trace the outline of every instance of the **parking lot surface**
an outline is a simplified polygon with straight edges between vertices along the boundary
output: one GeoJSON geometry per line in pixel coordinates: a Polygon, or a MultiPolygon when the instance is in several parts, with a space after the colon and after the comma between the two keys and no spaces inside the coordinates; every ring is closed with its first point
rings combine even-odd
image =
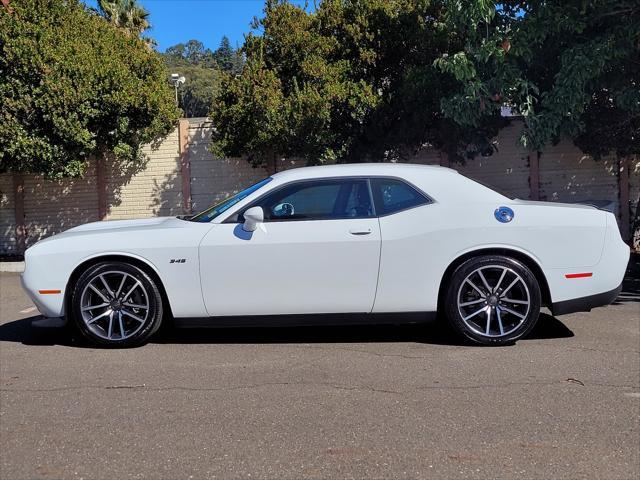
{"type": "Polygon", "coordinates": [[[128,350],[90,349],[61,329],[31,327],[38,314],[19,287],[19,274],[1,273],[0,282],[0,478],[499,478],[585,478],[632,479],[640,476],[640,289],[631,281],[618,301],[607,308],[555,318],[545,313],[531,336],[510,347],[486,348],[463,345],[436,323],[414,326],[198,329],[168,331],[148,346],[128,350]]]}

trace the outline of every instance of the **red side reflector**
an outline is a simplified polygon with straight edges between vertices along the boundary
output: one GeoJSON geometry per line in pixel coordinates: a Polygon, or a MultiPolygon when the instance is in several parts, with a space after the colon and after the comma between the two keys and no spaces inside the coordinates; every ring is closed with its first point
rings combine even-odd
{"type": "Polygon", "coordinates": [[[61,292],[61,290],[39,290],[39,294],[60,294],[61,292]]]}
{"type": "Polygon", "coordinates": [[[583,278],[592,277],[593,273],[591,272],[585,272],[585,273],[565,274],[566,279],[583,278]]]}

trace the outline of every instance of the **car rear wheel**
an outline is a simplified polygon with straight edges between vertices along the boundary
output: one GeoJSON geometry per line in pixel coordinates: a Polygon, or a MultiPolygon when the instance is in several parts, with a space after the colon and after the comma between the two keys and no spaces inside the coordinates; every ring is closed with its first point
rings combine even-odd
{"type": "Polygon", "coordinates": [[[446,299],[446,313],[451,324],[457,332],[476,343],[487,345],[499,345],[510,344],[529,333],[538,320],[541,302],[540,287],[533,273],[522,263],[512,258],[500,256],[482,256],[468,260],[456,269],[449,284],[446,299]]]}
{"type": "Polygon", "coordinates": [[[78,280],[73,291],[71,303],[75,324],[84,337],[94,344],[115,347],[129,347],[145,344],[161,325],[163,314],[161,294],[156,283],[147,273],[135,266],[122,262],[105,262],[93,266],[87,269],[78,280]]]}

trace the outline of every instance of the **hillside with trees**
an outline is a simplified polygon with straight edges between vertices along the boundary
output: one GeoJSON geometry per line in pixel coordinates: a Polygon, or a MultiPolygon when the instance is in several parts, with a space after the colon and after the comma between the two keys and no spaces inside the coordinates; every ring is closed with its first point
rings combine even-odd
{"type": "Polygon", "coordinates": [[[208,115],[215,97],[218,93],[222,74],[238,75],[242,70],[243,64],[243,58],[240,51],[232,48],[228,38],[223,36],[219,48],[213,51],[205,47],[203,43],[197,40],[192,40],[169,47],[162,55],[170,73],[179,73],[187,79],[184,85],[180,86],[180,105],[184,112],[185,117],[203,117],[208,115]]]}

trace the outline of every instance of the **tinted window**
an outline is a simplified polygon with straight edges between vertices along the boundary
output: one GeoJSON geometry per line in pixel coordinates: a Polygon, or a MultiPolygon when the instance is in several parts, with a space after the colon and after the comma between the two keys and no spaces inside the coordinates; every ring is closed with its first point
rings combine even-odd
{"type": "Polygon", "coordinates": [[[355,180],[326,180],[302,182],[293,184],[282,188],[258,201],[253,206],[259,206],[263,208],[266,221],[314,220],[370,217],[374,215],[373,208],[366,180],[353,179],[355,180]]]}
{"type": "Polygon", "coordinates": [[[429,201],[422,193],[418,192],[415,188],[400,180],[384,178],[372,178],[371,182],[373,194],[376,202],[376,210],[379,215],[385,215],[421,205],[429,203],[429,201]]]}

